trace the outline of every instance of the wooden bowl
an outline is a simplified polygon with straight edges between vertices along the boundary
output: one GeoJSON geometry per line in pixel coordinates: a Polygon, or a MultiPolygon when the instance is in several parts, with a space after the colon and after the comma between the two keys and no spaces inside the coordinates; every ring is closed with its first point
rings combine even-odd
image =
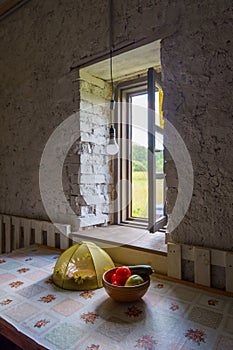
{"type": "Polygon", "coordinates": [[[112,268],[104,273],[102,278],[103,286],[105,289],[108,295],[113,299],[117,301],[124,302],[133,302],[141,299],[144,295],[149,287],[150,283],[150,278],[149,276],[143,277],[144,281],[144,283],[138,285],[132,286],[116,286],[111,284],[111,278],[114,273],[115,273],[117,268],[112,268]]]}

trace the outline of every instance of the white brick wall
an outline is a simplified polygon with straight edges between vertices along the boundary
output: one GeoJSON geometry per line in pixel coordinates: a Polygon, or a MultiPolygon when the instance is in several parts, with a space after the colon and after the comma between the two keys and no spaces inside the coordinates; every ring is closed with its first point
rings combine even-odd
{"type": "Polygon", "coordinates": [[[110,85],[103,81],[80,71],[80,139],[74,144],[67,157],[66,164],[66,173],[64,186],[67,190],[67,196],[72,208],[80,218],[80,227],[85,227],[100,224],[104,224],[110,220],[110,214],[111,197],[110,199],[112,175],[110,174],[111,166],[108,156],[106,154],[106,140],[108,136],[109,104],[111,94],[110,85]]]}

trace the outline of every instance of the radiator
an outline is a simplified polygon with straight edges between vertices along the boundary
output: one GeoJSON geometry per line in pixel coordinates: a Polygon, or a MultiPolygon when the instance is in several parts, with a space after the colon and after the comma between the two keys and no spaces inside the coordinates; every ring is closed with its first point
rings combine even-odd
{"type": "Polygon", "coordinates": [[[71,232],[71,226],[67,224],[58,224],[54,225],[50,222],[37,220],[14,216],[6,215],[0,215],[0,253],[8,253],[16,249],[26,247],[32,244],[42,244],[46,245],[50,247],[54,247],[62,249],[66,249],[73,243],[69,236],[71,232]],[[65,234],[61,234],[59,231],[59,226],[60,226],[65,234]]]}
{"type": "Polygon", "coordinates": [[[225,290],[229,292],[233,292],[233,252],[201,247],[185,245],[185,244],[168,243],[168,252],[167,256],[168,268],[168,276],[178,279],[182,279],[182,260],[186,260],[194,262],[194,283],[208,287],[212,286],[211,275],[211,268],[213,265],[218,266],[224,268],[225,272],[225,290]]]}

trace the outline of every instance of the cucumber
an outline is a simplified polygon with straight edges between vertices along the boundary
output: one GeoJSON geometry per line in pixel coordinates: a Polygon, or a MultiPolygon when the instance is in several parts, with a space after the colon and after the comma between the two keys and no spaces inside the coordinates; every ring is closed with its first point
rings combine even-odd
{"type": "Polygon", "coordinates": [[[152,274],[154,271],[151,266],[147,265],[137,265],[133,266],[128,266],[128,267],[130,270],[132,274],[144,275],[148,275],[148,276],[152,274]]]}

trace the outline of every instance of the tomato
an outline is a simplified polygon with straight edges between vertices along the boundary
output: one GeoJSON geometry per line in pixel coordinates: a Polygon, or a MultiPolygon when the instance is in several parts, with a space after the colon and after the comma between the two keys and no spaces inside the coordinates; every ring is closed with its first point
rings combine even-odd
{"type": "Polygon", "coordinates": [[[124,285],[127,279],[131,276],[131,272],[129,268],[125,266],[120,266],[122,267],[117,268],[116,273],[116,280],[118,284],[123,285],[124,285]]]}
{"type": "Polygon", "coordinates": [[[112,282],[112,285],[119,286],[123,286],[120,284],[118,284],[116,280],[112,282]]]}
{"type": "Polygon", "coordinates": [[[112,283],[116,281],[116,274],[113,274],[111,278],[111,283],[114,284],[112,283]]]}

